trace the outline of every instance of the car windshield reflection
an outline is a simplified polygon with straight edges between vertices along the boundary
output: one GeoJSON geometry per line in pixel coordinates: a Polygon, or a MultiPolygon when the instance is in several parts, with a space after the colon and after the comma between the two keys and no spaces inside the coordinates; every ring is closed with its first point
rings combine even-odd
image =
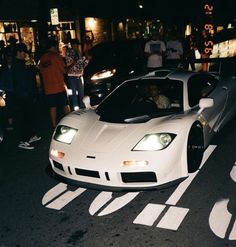
{"type": "Polygon", "coordinates": [[[145,122],[153,118],[165,116],[182,112],[183,110],[183,82],[176,80],[165,79],[145,78],[147,79],[142,79],[127,81],[122,84],[99,105],[96,110],[97,114],[100,116],[100,120],[103,121],[118,123],[134,123],[145,122]]]}

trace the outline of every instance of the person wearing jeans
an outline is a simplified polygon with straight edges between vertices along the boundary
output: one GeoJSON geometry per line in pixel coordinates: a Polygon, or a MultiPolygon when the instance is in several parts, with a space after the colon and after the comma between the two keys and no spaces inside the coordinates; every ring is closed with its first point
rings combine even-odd
{"type": "Polygon", "coordinates": [[[84,96],[84,85],[83,78],[82,76],[78,76],[68,75],[67,81],[69,86],[72,91],[72,102],[74,110],[76,110],[80,108],[85,108],[84,104],[82,100],[84,96]]]}
{"type": "Polygon", "coordinates": [[[67,47],[65,53],[65,58],[67,70],[67,76],[68,86],[71,88],[72,92],[72,102],[74,110],[78,110],[80,108],[85,108],[85,106],[83,102],[84,92],[84,90],[83,71],[88,62],[88,60],[84,57],[81,58],[77,52],[74,46],[77,44],[76,40],[71,40],[71,47],[67,47]]]}

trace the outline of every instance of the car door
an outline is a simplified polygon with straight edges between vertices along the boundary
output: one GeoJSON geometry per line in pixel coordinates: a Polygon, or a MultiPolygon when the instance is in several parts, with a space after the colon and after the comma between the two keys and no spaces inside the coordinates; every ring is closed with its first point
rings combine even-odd
{"type": "Polygon", "coordinates": [[[221,83],[221,87],[226,91],[227,91],[227,100],[225,103],[225,105],[223,111],[219,120],[214,130],[217,131],[218,129],[223,127],[231,118],[235,116],[236,110],[236,77],[234,76],[229,76],[227,77],[222,79],[221,83]]]}
{"type": "Polygon", "coordinates": [[[214,106],[209,108],[204,109],[201,113],[205,120],[208,124],[210,128],[214,130],[218,127],[219,123],[222,118],[222,115],[227,104],[228,96],[228,91],[227,87],[221,85],[219,81],[215,76],[208,74],[199,74],[194,76],[189,80],[188,86],[189,104],[192,108],[193,106],[198,104],[200,99],[205,97],[209,97],[214,99],[214,106]]]}

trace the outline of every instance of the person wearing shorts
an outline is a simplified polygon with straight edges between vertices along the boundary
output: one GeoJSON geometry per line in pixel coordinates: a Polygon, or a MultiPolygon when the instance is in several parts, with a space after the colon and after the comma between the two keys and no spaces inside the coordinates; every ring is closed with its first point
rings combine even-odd
{"type": "Polygon", "coordinates": [[[63,107],[68,105],[69,104],[68,97],[66,92],[60,92],[62,93],[52,94],[46,95],[46,97],[47,103],[49,107],[63,107]]]}
{"type": "Polygon", "coordinates": [[[44,90],[49,108],[50,115],[52,126],[55,129],[57,122],[57,112],[58,108],[62,108],[64,113],[65,114],[69,114],[70,110],[69,102],[67,94],[67,87],[64,79],[66,71],[65,70],[65,65],[63,60],[59,53],[58,45],[58,41],[53,39],[49,39],[47,45],[47,50],[40,59],[40,65],[39,67],[43,82],[44,90]]]}

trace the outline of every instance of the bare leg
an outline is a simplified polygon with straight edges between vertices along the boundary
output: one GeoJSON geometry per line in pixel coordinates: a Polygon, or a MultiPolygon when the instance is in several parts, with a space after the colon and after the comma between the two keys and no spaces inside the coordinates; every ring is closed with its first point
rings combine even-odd
{"type": "Polygon", "coordinates": [[[67,105],[65,106],[64,106],[63,110],[65,115],[71,112],[70,107],[71,106],[67,105]]]}

